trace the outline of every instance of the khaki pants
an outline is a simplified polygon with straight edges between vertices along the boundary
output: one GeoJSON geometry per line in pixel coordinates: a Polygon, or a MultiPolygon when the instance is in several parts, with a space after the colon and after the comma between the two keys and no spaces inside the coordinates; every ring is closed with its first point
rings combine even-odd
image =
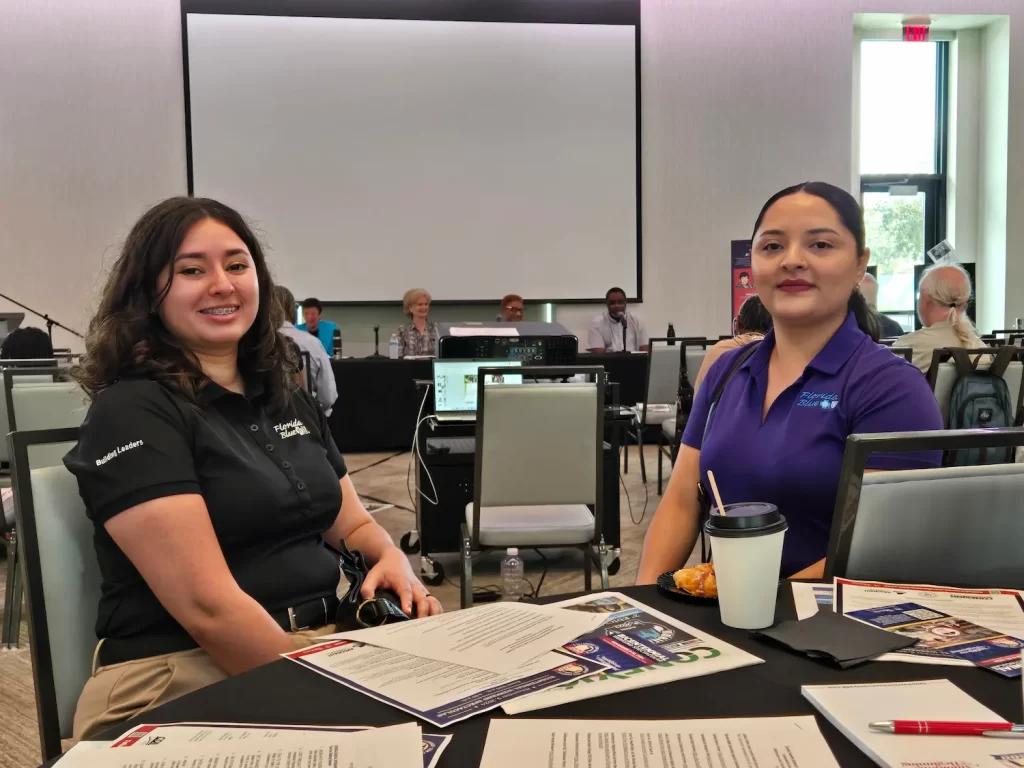
{"type": "MultiPolygon", "coordinates": [[[[93,737],[105,729],[205,686],[226,679],[227,675],[205,650],[199,648],[129,661],[94,669],[92,676],[86,683],[76,708],[73,730],[75,741],[93,737]]],[[[315,638],[335,632],[334,624],[320,628],[289,633],[296,642],[296,649],[311,645],[315,638]]]]}

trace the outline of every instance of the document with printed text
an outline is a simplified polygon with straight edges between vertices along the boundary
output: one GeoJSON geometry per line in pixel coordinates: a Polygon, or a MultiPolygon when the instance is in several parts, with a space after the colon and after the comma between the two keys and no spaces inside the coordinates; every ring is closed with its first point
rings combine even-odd
{"type": "Polygon", "coordinates": [[[323,639],[344,639],[410,654],[423,658],[499,673],[507,673],[598,627],[603,622],[603,616],[523,603],[503,602],[416,620],[329,635],[323,639]]]}
{"type": "Polygon", "coordinates": [[[147,746],[145,736],[123,748],[114,748],[118,742],[108,748],[88,749],[73,748],[60,759],[62,768],[171,768],[176,765],[191,768],[223,768],[228,765],[250,768],[420,768],[424,765],[421,728],[415,722],[402,725],[351,732],[338,732],[279,729],[250,734],[247,738],[219,738],[177,739],[165,746],[162,739],[147,746]]]}
{"type": "Polygon", "coordinates": [[[1008,677],[1021,676],[1021,651],[1024,647],[1024,599],[1019,591],[992,589],[961,589],[929,585],[908,585],[835,579],[835,603],[845,616],[874,626],[918,639],[917,645],[879,657],[883,661],[902,661],[961,666],[979,666],[1008,677]]]}
{"type": "Polygon", "coordinates": [[[608,667],[600,662],[573,657],[565,652],[549,653],[509,673],[495,673],[440,661],[432,661],[398,651],[342,640],[334,640],[291,653],[284,657],[333,680],[436,725],[444,727],[497,707],[506,702],[597,673],[608,667]]]}
{"type": "MultiPolygon", "coordinates": [[[[266,739],[274,739],[283,731],[296,736],[300,735],[310,745],[320,742],[331,743],[333,733],[349,733],[367,730],[366,726],[325,726],[225,723],[196,723],[183,722],[167,724],[144,724],[138,726],[115,741],[101,742],[79,742],[74,749],[145,747],[147,750],[175,748],[185,745],[206,742],[255,741],[266,739]]],[[[452,739],[452,735],[422,734],[422,744],[423,768],[435,768],[442,753],[452,739]]]]}
{"type": "Polygon", "coordinates": [[[839,768],[837,763],[820,732],[813,716],[748,719],[730,719],[639,721],[620,720],[594,721],[557,720],[491,720],[480,768],[520,768],[524,766],[546,766],[550,768],[604,768],[611,765],[620,768],[693,768],[839,768]]]}
{"type": "Polygon", "coordinates": [[[590,676],[564,682],[543,692],[511,701],[501,707],[507,714],[518,714],[566,703],[762,663],[761,659],[662,613],[620,593],[604,592],[570,599],[556,604],[564,609],[604,617],[601,626],[562,647],[578,658],[608,666],[607,670],[590,676]]]}

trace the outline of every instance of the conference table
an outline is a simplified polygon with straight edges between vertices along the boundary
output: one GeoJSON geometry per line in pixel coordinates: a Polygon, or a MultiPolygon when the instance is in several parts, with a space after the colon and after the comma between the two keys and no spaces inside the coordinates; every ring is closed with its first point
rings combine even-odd
{"type": "MultiPolygon", "coordinates": [[[[432,361],[423,359],[409,360],[370,357],[332,360],[332,367],[337,384],[338,396],[329,419],[332,434],[341,453],[408,451],[412,444],[417,418],[422,403],[424,414],[432,413],[434,405],[431,392],[424,403],[424,391],[416,386],[416,380],[432,380],[432,361]]],[[[606,369],[609,381],[619,383],[619,403],[630,406],[644,400],[646,384],[647,354],[582,353],[577,355],[577,365],[601,365],[606,369]]]]}
{"type": "MultiPolygon", "coordinates": [[[[800,695],[800,684],[849,684],[946,678],[1004,718],[1019,723],[1021,712],[1021,683],[982,669],[873,661],[843,671],[752,638],[748,632],[725,627],[719,620],[717,605],[682,603],[663,596],[652,586],[619,589],[639,601],[758,656],[764,664],[563,705],[522,715],[526,718],[599,719],[674,719],[814,715],[840,766],[872,766],[872,762],[824,718],[800,695]]],[[[182,697],[107,732],[102,738],[114,739],[139,724],[187,721],[382,726],[408,722],[412,717],[289,661],[280,660],[182,697]]],[[[453,738],[438,764],[443,768],[477,766],[481,757],[490,718],[506,717],[499,709],[442,729],[423,723],[425,733],[452,733],[453,738]]],[[[789,584],[782,582],[776,619],[795,616],[789,584]]],[[[543,599],[549,603],[566,596],[543,599]]]]}

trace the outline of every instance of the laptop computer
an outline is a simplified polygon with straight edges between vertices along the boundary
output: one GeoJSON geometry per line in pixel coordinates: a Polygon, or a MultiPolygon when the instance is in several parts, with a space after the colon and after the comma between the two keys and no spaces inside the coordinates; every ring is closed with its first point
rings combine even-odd
{"type": "MultiPolygon", "coordinates": [[[[433,375],[435,410],[436,419],[440,422],[463,421],[476,421],[478,381],[478,370],[482,367],[519,367],[522,363],[517,360],[435,360],[433,364],[433,375]]],[[[504,382],[512,384],[522,384],[522,374],[510,374],[504,377],[504,382]]],[[[489,377],[488,384],[493,380],[489,377]]]]}

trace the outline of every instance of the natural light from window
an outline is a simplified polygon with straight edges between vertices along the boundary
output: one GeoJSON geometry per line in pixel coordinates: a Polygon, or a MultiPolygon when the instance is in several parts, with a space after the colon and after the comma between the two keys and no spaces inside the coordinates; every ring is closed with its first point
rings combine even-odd
{"type": "Polygon", "coordinates": [[[863,41],[861,48],[861,139],[860,162],[862,174],[935,174],[936,43],[908,43],[900,41],[863,41]]]}

